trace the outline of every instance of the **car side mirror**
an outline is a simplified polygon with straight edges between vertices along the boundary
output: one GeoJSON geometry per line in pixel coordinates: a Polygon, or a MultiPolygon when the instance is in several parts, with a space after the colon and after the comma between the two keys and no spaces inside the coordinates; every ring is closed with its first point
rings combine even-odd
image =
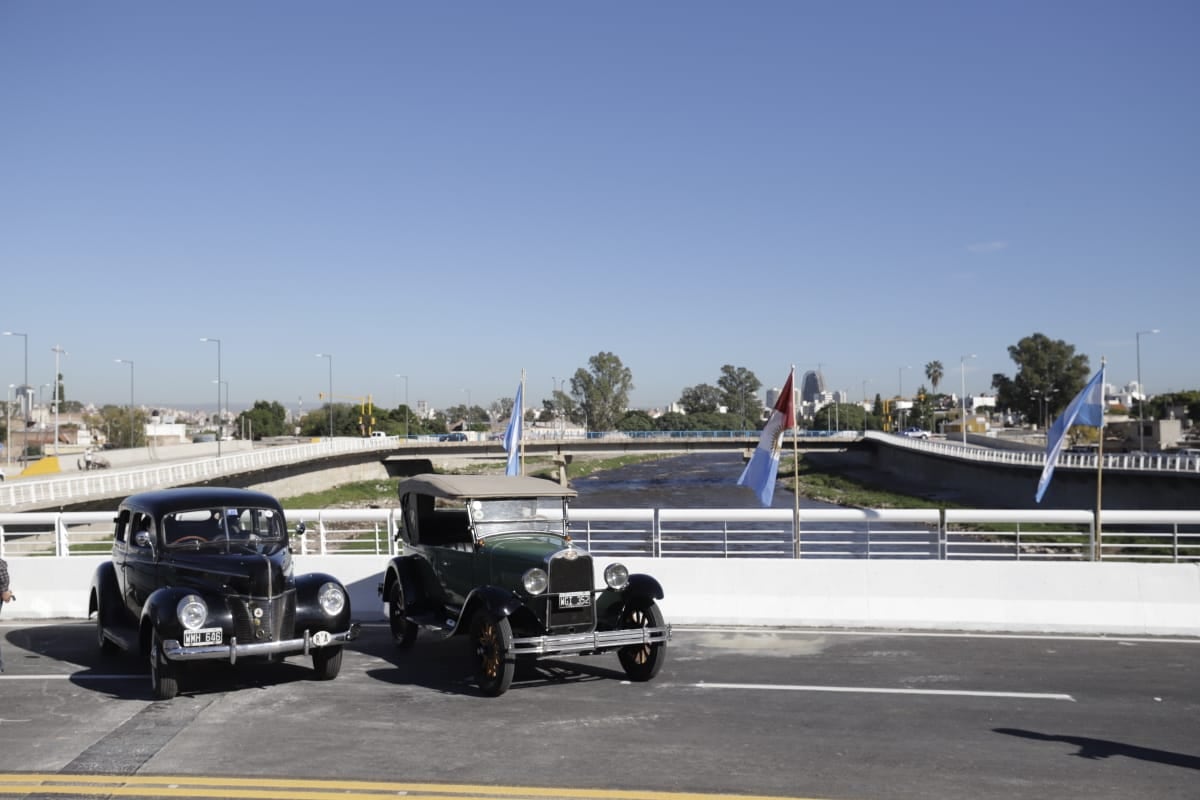
{"type": "Polygon", "coordinates": [[[134,536],[134,542],[135,546],[145,548],[151,547],[152,543],[151,534],[147,531],[142,530],[136,532],[134,536]]]}

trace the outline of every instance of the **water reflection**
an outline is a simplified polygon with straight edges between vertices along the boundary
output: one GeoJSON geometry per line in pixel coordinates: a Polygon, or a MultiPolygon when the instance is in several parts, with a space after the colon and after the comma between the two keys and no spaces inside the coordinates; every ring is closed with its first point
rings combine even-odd
{"type": "MultiPolygon", "coordinates": [[[[746,463],[739,452],[695,454],[671,457],[621,467],[574,479],[571,484],[579,494],[571,506],[579,508],[719,508],[754,509],[762,507],[753,491],[736,483],[746,463]]],[[[779,484],[774,494],[772,508],[793,508],[793,494],[779,484]]],[[[799,503],[802,508],[831,508],[835,506],[802,498],[799,503]]]]}

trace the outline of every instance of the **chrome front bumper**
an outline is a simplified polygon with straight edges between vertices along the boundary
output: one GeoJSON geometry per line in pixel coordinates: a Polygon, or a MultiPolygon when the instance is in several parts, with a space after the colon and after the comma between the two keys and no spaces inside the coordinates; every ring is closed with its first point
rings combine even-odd
{"type": "Polygon", "coordinates": [[[311,650],[351,642],[359,636],[360,623],[352,623],[349,629],[339,633],[320,631],[312,634],[306,629],[302,638],[245,644],[239,643],[235,636],[227,644],[184,647],[178,640],[168,639],[162,642],[164,656],[170,661],[226,660],[233,665],[240,657],[255,657],[277,655],[309,654],[311,650]]]}
{"type": "Polygon", "coordinates": [[[543,655],[569,653],[574,654],[586,654],[603,652],[623,647],[630,646],[667,643],[671,636],[671,625],[654,628],[649,627],[533,637],[515,638],[512,643],[513,652],[518,655],[543,655]]]}

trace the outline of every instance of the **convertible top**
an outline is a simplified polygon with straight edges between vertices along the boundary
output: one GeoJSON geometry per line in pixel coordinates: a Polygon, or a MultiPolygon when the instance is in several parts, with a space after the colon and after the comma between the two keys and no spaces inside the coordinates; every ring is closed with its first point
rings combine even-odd
{"type": "Polygon", "coordinates": [[[524,476],[423,474],[400,481],[398,488],[399,497],[412,493],[448,499],[550,497],[574,498],[577,493],[572,489],[546,479],[524,476]]]}

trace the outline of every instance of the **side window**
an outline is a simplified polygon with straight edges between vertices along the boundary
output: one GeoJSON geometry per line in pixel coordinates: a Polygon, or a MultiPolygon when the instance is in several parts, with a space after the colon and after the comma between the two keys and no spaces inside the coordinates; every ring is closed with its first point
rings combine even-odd
{"type": "Polygon", "coordinates": [[[115,519],[114,538],[114,542],[125,543],[127,540],[127,533],[131,514],[128,509],[121,509],[118,515],[115,519]]]}

